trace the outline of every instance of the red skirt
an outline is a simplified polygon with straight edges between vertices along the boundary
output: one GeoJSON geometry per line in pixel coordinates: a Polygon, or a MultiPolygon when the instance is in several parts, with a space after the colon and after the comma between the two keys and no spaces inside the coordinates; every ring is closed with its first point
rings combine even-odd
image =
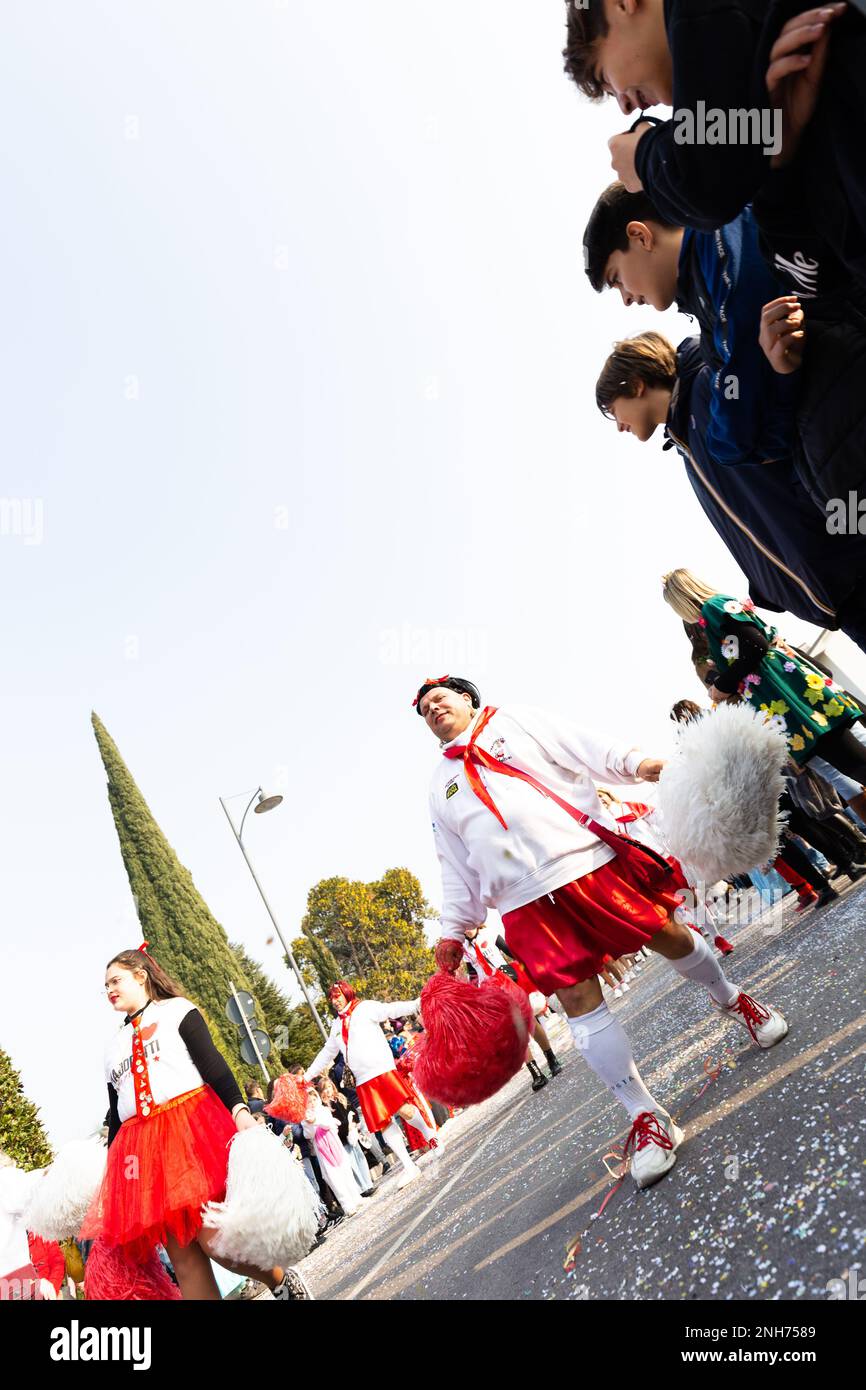
{"type": "Polygon", "coordinates": [[[388,1124],[399,1109],[408,1104],[417,1105],[417,1099],[409,1081],[395,1068],[365,1082],[358,1084],[356,1088],[358,1099],[367,1128],[372,1133],[382,1130],[388,1124]]]}
{"type": "Polygon", "coordinates": [[[202,1227],[201,1208],[204,1202],[224,1200],[228,1160],[227,1146],[237,1131],[231,1115],[209,1086],[204,1086],[153,1109],[147,1118],[135,1116],[123,1122],[109,1150],[105,1175],[80,1232],[80,1239],[101,1237],[109,1246],[121,1246],[132,1261],[145,1260],[157,1243],[165,1244],[166,1237],[172,1235],[182,1247],[191,1243],[202,1227]]]}
{"type": "Polygon", "coordinates": [[[679,905],[681,890],[674,874],[660,874],[654,886],[632,874],[630,862],[620,856],[588,874],[503,916],[506,942],[545,995],[597,976],[606,960],[637,951],[665,926],[679,905]]]}

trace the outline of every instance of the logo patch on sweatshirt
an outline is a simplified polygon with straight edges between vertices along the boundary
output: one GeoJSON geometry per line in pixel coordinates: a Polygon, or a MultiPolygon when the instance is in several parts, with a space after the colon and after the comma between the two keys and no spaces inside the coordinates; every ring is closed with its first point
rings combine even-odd
{"type": "Polygon", "coordinates": [[[498,737],[491,746],[490,751],[492,756],[501,761],[511,761],[512,756],[503,737],[498,737]]]}
{"type": "Polygon", "coordinates": [[[448,799],[456,793],[459,789],[459,784],[456,778],[450,782],[446,788],[445,795],[446,799],[448,799]]]}

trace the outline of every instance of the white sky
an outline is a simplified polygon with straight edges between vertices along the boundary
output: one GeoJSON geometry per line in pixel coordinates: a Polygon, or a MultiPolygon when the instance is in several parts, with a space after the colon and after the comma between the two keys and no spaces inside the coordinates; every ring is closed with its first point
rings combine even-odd
{"type": "Polygon", "coordinates": [[[331,873],[371,880],[391,865],[411,867],[437,906],[440,884],[425,807],[436,744],[409,705],[421,678],[450,669],[476,678],[486,700],[539,703],[665,754],[673,699],[699,695],[680,624],[660,600],[660,573],[687,564],[727,592],[744,593],[744,581],[700,510],[675,453],[619,436],[594,408],[594,380],[613,339],[657,326],[679,342],[690,324],[593,295],[583,277],[580,235],[596,196],[611,178],[605,139],[625,124],[614,107],[591,108],[561,74],[562,6],[558,0],[442,0],[424,7],[399,0],[150,0],[146,3],[36,1],[4,8],[0,33],[0,147],[4,189],[0,387],[5,496],[42,502],[43,543],[0,535],[4,619],[3,928],[0,1033],[55,1141],[89,1132],[105,1110],[101,1047],[116,1022],[102,996],[109,955],[140,940],[88,715],[98,711],[164,831],[219,921],[287,987],[264,911],[216,799],[260,783],[286,792],[281,809],[249,824],[246,841],[287,935],[295,936],[310,885],[331,873]]]}

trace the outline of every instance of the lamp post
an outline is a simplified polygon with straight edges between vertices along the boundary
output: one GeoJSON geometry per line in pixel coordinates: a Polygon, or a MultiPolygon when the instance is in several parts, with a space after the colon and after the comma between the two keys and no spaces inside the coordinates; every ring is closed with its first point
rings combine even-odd
{"type": "Polygon", "coordinates": [[[289,946],[283,936],[276,918],[248,855],[242,837],[245,819],[254,801],[258,798],[253,813],[261,814],[273,809],[281,803],[284,798],[280,795],[265,797],[262,788],[258,786],[246,807],[240,825],[240,829],[236,828],[223,798],[219,798],[220,803],[243,855],[285,953],[286,957],[306,1000],[316,1025],[324,1040],[328,1039],[328,1034],[314,1004],[300,970],[289,946]]]}

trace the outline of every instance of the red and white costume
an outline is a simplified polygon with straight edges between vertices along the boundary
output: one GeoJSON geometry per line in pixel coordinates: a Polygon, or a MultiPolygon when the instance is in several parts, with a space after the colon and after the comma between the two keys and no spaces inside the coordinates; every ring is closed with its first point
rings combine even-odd
{"type": "Polygon", "coordinates": [[[420,999],[390,1003],[355,999],[333,1021],[328,1039],[304,1075],[307,1082],[328,1070],[341,1051],[355,1078],[358,1098],[366,1125],[371,1133],[381,1131],[404,1105],[418,1105],[418,1097],[409,1080],[399,1071],[387,1040],[380,1025],[388,1020],[419,1014],[420,999]]]}
{"type": "Polygon", "coordinates": [[[237,1130],[228,1103],[241,1095],[222,1058],[213,1050],[226,1077],[214,1083],[228,1088],[222,1101],[204,1079],[179,1029],[185,1025],[191,1040],[195,1023],[213,1048],[196,1006],[185,997],[151,1001],[139,1015],[123,1024],[107,1044],[104,1071],[120,1128],[109,1134],[110,1144],[105,1176],[80,1232],[83,1239],[100,1237],[110,1246],[121,1246],[132,1260],[146,1260],[155,1246],[171,1235],[182,1245],[189,1244],[201,1228],[201,1206],[208,1201],[222,1201],[225,1195],[229,1144],[237,1130]],[[129,1181],[130,1171],[140,1174],[138,1181],[129,1181]]]}
{"type": "Polygon", "coordinates": [[[637,849],[620,857],[616,849],[574,818],[569,807],[592,818],[613,839],[617,829],[600,802],[592,779],[635,784],[644,754],[555,719],[540,710],[518,707],[483,710],[450,746],[433,774],[429,804],[443,880],[442,937],[463,941],[465,928],[484,920],[489,907],[501,912],[507,945],[546,995],[596,975],[607,959],[636,951],[666,924],[677,905],[673,877],[637,849]]]}

